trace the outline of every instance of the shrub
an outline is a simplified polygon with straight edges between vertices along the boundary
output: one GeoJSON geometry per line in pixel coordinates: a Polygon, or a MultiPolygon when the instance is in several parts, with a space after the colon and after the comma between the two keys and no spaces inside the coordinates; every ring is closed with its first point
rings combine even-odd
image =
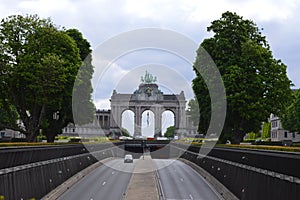
{"type": "Polygon", "coordinates": [[[258,134],[253,132],[249,132],[251,133],[248,133],[248,139],[254,140],[255,139],[258,137],[258,134]]]}

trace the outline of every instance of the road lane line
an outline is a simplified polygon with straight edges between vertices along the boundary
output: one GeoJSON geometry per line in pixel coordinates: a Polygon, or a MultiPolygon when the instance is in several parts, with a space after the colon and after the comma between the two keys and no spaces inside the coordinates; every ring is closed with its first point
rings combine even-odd
{"type": "Polygon", "coordinates": [[[106,183],[105,180],[102,184],[103,187],[106,183]]]}

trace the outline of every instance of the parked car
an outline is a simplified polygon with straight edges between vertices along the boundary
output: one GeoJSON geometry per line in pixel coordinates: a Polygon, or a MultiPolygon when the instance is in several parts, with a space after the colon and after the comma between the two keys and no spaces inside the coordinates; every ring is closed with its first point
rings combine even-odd
{"type": "Polygon", "coordinates": [[[130,154],[126,154],[124,158],[124,163],[133,163],[133,156],[130,154]]]}

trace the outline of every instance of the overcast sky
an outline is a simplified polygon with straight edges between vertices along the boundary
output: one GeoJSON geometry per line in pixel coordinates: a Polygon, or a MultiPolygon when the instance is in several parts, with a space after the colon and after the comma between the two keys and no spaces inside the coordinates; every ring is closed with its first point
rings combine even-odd
{"type": "MultiPolygon", "coordinates": [[[[4,18],[13,14],[37,14],[43,18],[50,17],[55,24],[69,28],[79,29],[95,50],[104,42],[115,36],[132,30],[151,27],[172,30],[188,37],[199,45],[205,38],[210,37],[212,33],[207,33],[206,28],[212,21],[220,18],[222,13],[226,11],[235,12],[247,19],[253,20],[259,27],[263,29],[262,33],[266,36],[275,57],[282,60],[288,67],[288,76],[298,89],[300,85],[300,69],[298,65],[300,61],[300,0],[213,0],[208,1],[198,0],[75,0],[1,0],[0,9],[0,17],[4,18]]],[[[169,53],[155,50],[143,50],[130,53],[115,60],[102,78],[98,81],[93,95],[97,108],[108,108],[112,89],[117,89],[117,92],[134,92],[145,70],[150,71],[157,79],[165,93],[178,93],[184,89],[187,98],[193,97],[191,90],[186,88],[186,84],[190,85],[194,75],[190,64],[169,53]],[[160,72],[162,68],[167,68],[166,73],[160,72]],[[178,74],[179,84],[174,81],[178,74]],[[127,87],[123,83],[129,83],[127,87]],[[166,81],[173,78],[172,87],[172,80],[166,81]],[[156,66],[164,66],[159,68],[156,66]]]]}

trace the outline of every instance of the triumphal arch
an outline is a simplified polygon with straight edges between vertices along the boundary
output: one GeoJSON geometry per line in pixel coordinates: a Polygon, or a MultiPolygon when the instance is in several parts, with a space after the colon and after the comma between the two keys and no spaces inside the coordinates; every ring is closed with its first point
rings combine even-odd
{"type": "Polygon", "coordinates": [[[110,130],[110,132],[119,133],[122,126],[122,113],[127,110],[131,110],[134,114],[134,136],[141,136],[142,113],[147,110],[151,110],[154,114],[155,127],[154,130],[154,136],[161,136],[162,122],[162,113],[165,111],[169,111],[173,112],[174,116],[174,134],[177,135],[185,134],[186,130],[186,110],[185,112],[186,101],[185,96],[183,91],[180,92],[180,94],[165,94],[161,91],[156,83],[157,79],[156,77],[146,71],[145,75],[141,77],[141,82],[137,89],[131,94],[121,94],[114,90],[110,100],[111,102],[110,130]]]}

